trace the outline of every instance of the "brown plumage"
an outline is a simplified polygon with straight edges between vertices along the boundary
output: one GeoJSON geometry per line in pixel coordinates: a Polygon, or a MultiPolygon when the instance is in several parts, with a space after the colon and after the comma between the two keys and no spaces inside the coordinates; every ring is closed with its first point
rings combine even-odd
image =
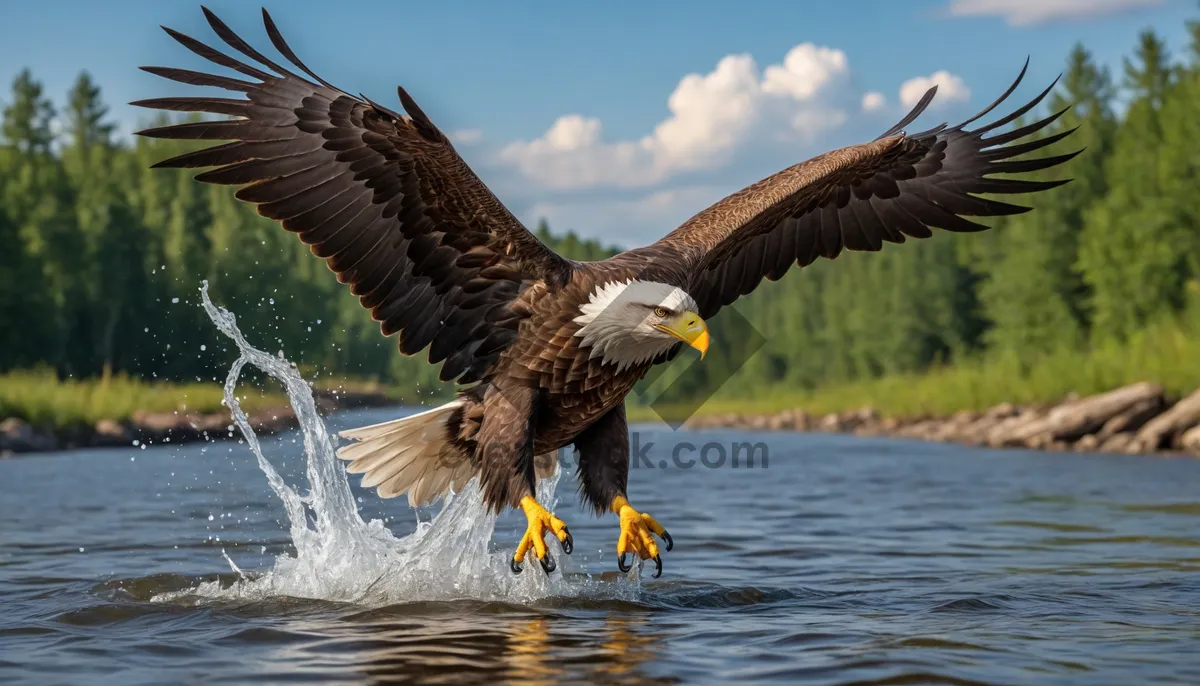
{"type": "Polygon", "coordinates": [[[533,495],[536,476],[554,469],[546,454],[573,442],[580,455],[579,479],[584,500],[602,513],[626,490],[629,450],[623,398],[651,366],[675,353],[684,340],[701,349],[708,344],[702,321],[767,279],[778,279],[792,266],[835,257],[843,250],[868,250],[932,235],[931,228],[974,232],[988,227],[963,217],[995,217],[1029,210],[984,196],[1042,191],[1064,183],[993,176],[1049,169],[1074,156],[1014,159],[1063,139],[1070,130],[1016,144],[1057,120],[1061,112],[1004,133],[993,133],[1036,107],[1051,89],[991,124],[966,129],[1010,96],[1026,72],[993,104],[966,122],[909,135],[901,131],[929,106],[936,87],[897,125],[872,142],[829,152],[757,182],[704,210],[656,243],[597,263],[576,263],[554,254],[520,223],[472,172],[445,136],[402,88],[398,93],[405,115],[340,90],[315,75],[294,54],[264,10],[267,35],[294,70],[258,53],[205,8],[209,23],[220,39],[254,64],[242,62],[168,28],[168,34],[193,52],[250,80],[151,66],[147,71],[184,84],[211,86],[243,94],[240,98],[183,97],[134,102],[149,108],[223,115],[233,118],[176,124],[139,132],[150,137],[220,141],[218,145],[160,162],[159,167],[210,168],[195,177],[202,182],[242,186],[235,195],[301,238],[335,272],[407,355],[429,349],[429,362],[441,365],[441,378],[462,385],[458,400],[428,413],[344,433],[358,441],[340,452],[385,498],[406,493],[414,504],[426,503],[479,474],[488,506],[498,510],[533,495]]]}

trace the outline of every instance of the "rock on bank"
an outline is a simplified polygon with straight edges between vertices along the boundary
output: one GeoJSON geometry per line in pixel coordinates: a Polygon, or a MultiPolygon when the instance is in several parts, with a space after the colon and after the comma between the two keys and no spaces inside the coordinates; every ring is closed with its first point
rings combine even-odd
{"type": "Polygon", "coordinates": [[[799,408],[771,414],[729,414],[697,416],[688,421],[689,428],[727,427],[754,430],[790,430],[898,437],[1000,448],[1024,448],[1066,451],[1139,454],[1150,453],[1187,453],[1200,456],[1200,389],[1181,399],[1169,398],[1158,384],[1141,382],[1089,397],[1072,396],[1053,406],[1001,404],[982,412],[962,411],[947,417],[882,417],[871,407],[840,413],[813,415],[799,408]]]}

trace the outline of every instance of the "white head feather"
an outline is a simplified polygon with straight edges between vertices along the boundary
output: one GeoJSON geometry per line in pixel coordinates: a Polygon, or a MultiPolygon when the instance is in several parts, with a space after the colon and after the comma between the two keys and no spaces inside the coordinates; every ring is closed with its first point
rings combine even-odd
{"type": "Polygon", "coordinates": [[[600,356],[603,364],[616,364],[619,372],[630,366],[643,363],[667,351],[679,340],[653,327],[659,320],[653,313],[655,308],[662,307],[674,313],[698,310],[698,305],[692,297],[680,288],[657,282],[628,280],[601,284],[590,296],[589,301],[580,307],[581,314],[573,320],[583,326],[574,334],[582,338],[582,345],[591,347],[590,360],[600,356]]]}

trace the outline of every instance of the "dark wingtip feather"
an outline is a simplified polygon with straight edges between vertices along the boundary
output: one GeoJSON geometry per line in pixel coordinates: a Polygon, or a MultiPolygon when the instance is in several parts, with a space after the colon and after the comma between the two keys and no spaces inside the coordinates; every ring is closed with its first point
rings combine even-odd
{"type": "MultiPolygon", "coordinates": [[[[152,169],[163,169],[180,168],[180,165],[172,163],[173,158],[153,163],[149,168],[152,169]]],[[[138,132],[137,135],[142,135],[142,132],[138,132]]]]}
{"type": "Polygon", "coordinates": [[[202,10],[210,26],[222,41],[237,51],[282,75],[294,77],[303,81],[303,79],[265,56],[251,46],[210,10],[202,5],[202,10]]]}
{"type": "Polygon", "coordinates": [[[986,173],[1025,173],[1049,169],[1065,163],[1082,153],[1082,149],[1055,156],[1012,161],[1004,161],[992,163],[986,173]]]}
{"type": "Polygon", "coordinates": [[[925,93],[915,106],[898,122],[875,139],[878,140],[895,135],[900,132],[914,121],[920,116],[933,100],[938,90],[938,86],[936,84],[929,89],[925,93]]]}
{"type": "Polygon", "coordinates": [[[340,93],[348,95],[343,91],[316,74],[301,61],[285,40],[267,9],[263,7],[261,11],[265,29],[271,42],[278,51],[295,66],[324,86],[340,93]]]}
{"type": "Polygon", "coordinates": [[[170,37],[190,51],[216,64],[232,69],[248,76],[262,80],[266,80],[270,78],[269,74],[230,57],[196,39],[167,27],[163,27],[170,37]]]}
{"type": "Polygon", "coordinates": [[[211,25],[215,22],[224,25],[218,17],[207,6],[202,4],[200,7],[207,20],[211,25]]]}
{"type": "Polygon", "coordinates": [[[257,84],[234,78],[175,68],[150,66],[142,66],[138,69],[162,78],[189,85],[218,87],[239,92],[247,93],[256,88],[257,84]]]}
{"type": "Polygon", "coordinates": [[[1057,120],[1068,111],[1069,107],[1053,113],[1042,119],[1006,132],[993,135],[987,138],[979,137],[980,142],[986,147],[992,148],[1016,141],[1042,130],[1057,120]]]}
{"type": "Polygon", "coordinates": [[[1030,63],[1030,57],[1027,55],[1024,65],[1011,85],[993,102],[978,113],[960,124],[956,128],[961,129],[985,116],[1006,100],[1016,89],[1023,80],[1027,72],[1028,67],[1030,63]]]}
{"type": "Polygon", "coordinates": [[[974,192],[1000,194],[1024,194],[1041,192],[1053,189],[1068,183],[1072,179],[1063,179],[1040,181],[1001,178],[983,177],[974,192]]]}
{"type": "Polygon", "coordinates": [[[407,91],[399,85],[396,90],[402,106],[417,126],[418,130],[425,136],[434,140],[447,141],[446,137],[433,123],[407,91]]]}
{"type": "Polygon", "coordinates": [[[236,163],[247,159],[247,154],[243,143],[238,140],[227,143],[213,146],[180,154],[153,164],[151,168],[197,168],[236,163]]]}
{"type": "Polygon", "coordinates": [[[244,116],[249,101],[219,98],[183,97],[164,97],[132,101],[129,105],[142,108],[184,112],[195,112],[226,115],[238,117],[244,116]]]}
{"type": "Polygon", "coordinates": [[[1061,78],[1061,73],[1051,84],[1034,98],[1024,105],[1005,116],[987,125],[975,129],[972,133],[980,136],[1001,126],[1003,126],[1017,119],[1038,105],[1055,87],[1061,78]]]}
{"type": "Polygon", "coordinates": [[[991,162],[996,162],[1012,158],[1050,146],[1066,138],[1078,130],[1080,126],[1075,126],[1060,132],[1024,143],[993,148],[985,151],[983,155],[991,162]]]}

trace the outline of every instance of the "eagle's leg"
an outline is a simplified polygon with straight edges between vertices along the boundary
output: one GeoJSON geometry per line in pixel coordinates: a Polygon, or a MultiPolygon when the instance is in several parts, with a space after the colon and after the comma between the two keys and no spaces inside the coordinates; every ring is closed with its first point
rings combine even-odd
{"type": "Polygon", "coordinates": [[[528,527],[515,552],[510,566],[515,574],[522,570],[520,566],[528,552],[532,548],[544,571],[550,574],[556,567],[554,560],[549,554],[544,540],[546,533],[551,533],[558,539],[565,555],[573,552],[573,539],[565,523],[548,511],[533,497],[525,496],[519,503],[528,520],[528,527]]]}
{"type": "Polygon", "coordinates": [[[624,404],[612,409],[576,437],[574,444],[579,454],[579,475],[583,499],[593,506],[598,515],[610,510],[620,518],[621,530],[617,545],[618,567],[624,573],[632,568],[625,564],[625,557],[631,550],[642,559],[654,559],[656,564],[655,578],[661,575],[662,563],[658,546],[651,534],[662,537],[669,552],[673,547],[673,540],[663,527],[653,518],[634,509],[626,498],[630,451],[629,436],[624,404]]]}
{"type": "Polygon", "coordinates": [[[617,496],[612,501],[610,509],[619,516],[621,531],[617,544],[618,568],[623,572],[627,572],[633,567],[626,564],[625,557],[632,550],[641,560],[654,559],[656,566],[654,579],[662,575],[662,561],[658,546],[652,535],[657,535],[665,541],[667,551],[673,550],[673,539],[663,526],[650,515],[636,511],[624,496],[617,496]]]}
{"type": "Polygon", "coordinates": [[[535,388],[519,385],[492,385],[485,393],[483,401],[483,419],[476,437],[476,454],[481,466],[481,480],[485,502],[491,510],[498,512],[506,507],[521,507],[528,520],[528,527],[510,563],[513,573],[520,573],[527,553],[532,549],[544,571],[548,574],[557,567],[543,539],[548,531],[559,539],[565,554],[573,551],[573,540],[565,524],[546,510],[535,498],[535,487],[538,470],[538,458],[534,453],[538,392],[535,388]]]}

